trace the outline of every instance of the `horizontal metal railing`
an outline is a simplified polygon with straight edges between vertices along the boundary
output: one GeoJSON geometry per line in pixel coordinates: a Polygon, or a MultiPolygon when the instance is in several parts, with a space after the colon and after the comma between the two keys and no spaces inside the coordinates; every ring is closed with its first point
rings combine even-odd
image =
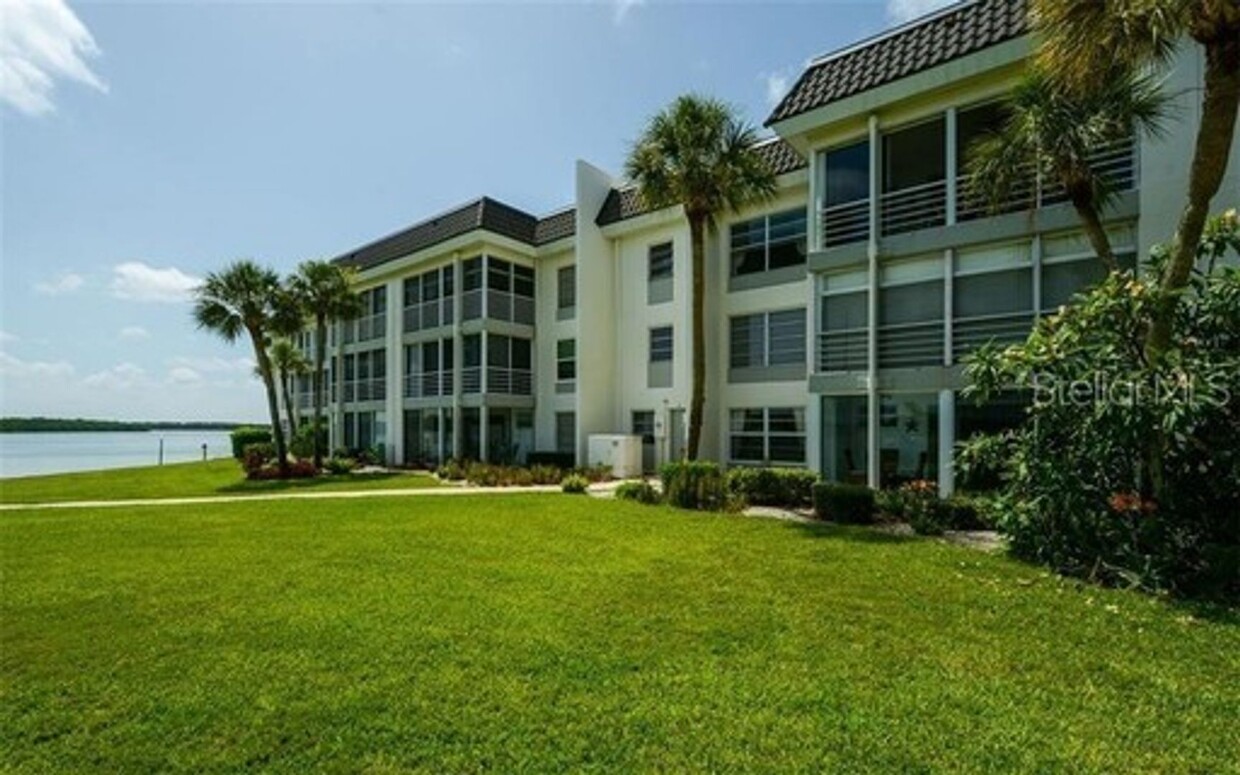
{"type": "Polygon", "coordinates": [[[475,290],[465,291],[462,295],[462,320],[470,320],[477,319],[482,317],[482,308],[483,290],[475,290]]]}
{"type": "MultiPolygon", "coordinates": [[[[1136,183],[1135,154],[1135,142],[1131,137],[1111,144],[1096,151],[1088,157],[1090,167],[1104,182],[1111,191],[1120,191],[1131,190],[1136,183]]],[[[1067,194],[1059,182],[1045,181],[1039,200],[1043,206],[1067,201],[1067,194]]]]}
{"type": "Polygon", "coordinates": [[[404,377],[404,397],[409,398],[418,398],[444,396],[452,395],[453,389],[453,375],[451,371],[433,371],[409,374],[404,377]]]}
{"type": "Polygon", "coordinates": [[[863,328],[830,331],[819,333],[818,363],[818,372],[865,371],[868,365],[868,330],[863,328]]]}
{"type": "Polygon", "coordinates": [[[386,317],[382,312],[360,318],[344,325],[344,343],[364,342],[384,338],[386,333],[386,317]]]}
{"type": "Polygon", "coordinates": [[[1024,340],[1030,332],[1034,317],[1032,311],[998,314],[957,319],[953,321],[952,343],[953,359],[958,360],[985,343],[1007,344],[1016,343],[1024,340]]]}
{"type": "Polygon", "coordinates": [[[822,241],[824,247],[832,247],[867,240],[869,235],[870,200],[865,199],[830,206],[823,209],[821,213],[822,241]]]}
{"type": "Polygon", "coordinates": [[[944,325],[943,320],[881,326],[877,333],[878,362],[880,367],[889,368],[942,365],[944,360],[944,325]]]}
{"type": "Polygon", "coordinates": [[[528,370],[496,367],[487,367],[487,393],[515,395],[532,395],[532,372],[528,370]]]}
{"type": "Polygon", "coordinates": [[[344,383],[344,399],[345,403],[352,402],[379,401],[386,399],[386,380],[382,378],[363,379],[344,383]]]}
{"type": "Polygon", "coordinates": [[[482,367],[466,367],[461,370],[461,381],[462,393],[467,394],[476,394],[482,392],[482,367]]]}
{"type": "Polygon", "coordinates": [[[886,236],[945,224],[947,211],[946,188],[946,180],[940,180],[885,193],[880,198],[881,234],[886,236]]]}

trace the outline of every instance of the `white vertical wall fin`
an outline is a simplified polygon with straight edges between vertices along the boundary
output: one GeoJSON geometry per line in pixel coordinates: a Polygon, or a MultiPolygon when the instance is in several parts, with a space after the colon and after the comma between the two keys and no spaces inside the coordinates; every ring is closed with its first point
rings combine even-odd
{"type": "Polygon", "coordinates": [[[869,118],[870,198],[870,232],[868,246],[867,335],[867,482],[869,486],[877,488],[880,480],[879,443],[878,351],[877,340],[878,316],[878,282],[881,186],[881,162],[879,124],[877,115],[871,114],[869,118]]]}

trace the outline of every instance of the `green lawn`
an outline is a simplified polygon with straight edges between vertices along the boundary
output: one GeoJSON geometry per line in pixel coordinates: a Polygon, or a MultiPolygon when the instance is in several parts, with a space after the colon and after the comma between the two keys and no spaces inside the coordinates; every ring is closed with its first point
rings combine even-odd
{"type": "Polygon", "coordinates": [[[25,503],[237,495],[311,489],[318,491],[331,491],[365,489],[398,489],[437,486],[437,480],[427,474],[398,472],[280,481],[247,481],[237,461],[230,458],[200,462],[40,476],[0,479],[0,503],[25,503]]]}
{"type": "Polygon", "coordinates": [[[556,494],[340,501],[276,501],[191,506],[4,513],[0,524],[0,761],[17,771],[464,771],[1091,771],[1225,771],[1240,761],[1240,626],[1231,614],[1205,618],[1141,595],[1078,586],[1015,562],[925,539],[900,539],[855,529],[681,512],[556,494]]]}

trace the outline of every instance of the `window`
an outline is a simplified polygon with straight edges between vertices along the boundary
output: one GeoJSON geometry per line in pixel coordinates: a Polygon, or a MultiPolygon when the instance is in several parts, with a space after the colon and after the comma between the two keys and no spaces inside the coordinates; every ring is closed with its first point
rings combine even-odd
{"type": "Polygon", "coordinates": [[[673,361],[673,330],[671,326],[667,326],[650,329],[649,350],[649,359],[650,363],[669,362],[673,361]]]}
{"type": "Polygon", "coordinates": [[[674,259],[673,246],[672,242],[668,242],[650,246],[648,253],[648,281],[653,281],[673,278],[674,259]]]}
{"type": "Polygon", "coordinates": [[[868,278],[865,270],[827,275],[823,277],[823,295],[821,299],[820,324],[822,328],[818,353],[818,370],[824,372],[866,370],[868,358],[868,278]]]}
{"type": "Polygon", "coordinates": [[[804,465],[806,451],[804,409],[797,407],[783,408],[755,408],[733,409],[730,413],[729,457],[732,462],[761,464],[804,465]]]}
{"type": "Polygon", "coordinates": [[[730,227],[731,256],[731,275],[735,277],[804,264],[806,260],[806,213],[803,207],[736,223],[730,227]]]}
{"type": "Polygon", "coordinates": [[[890,263],[881,269],[877,335],[879,365],[885,368],[941,365],[943,361],[944,266],[940,254],[929,257],[890,263]]]}
{"type": "Polygon", "coordinates": [[[482,279],[482,257],[473,257],[464,261],[462,269],[463,281],[463,290],[467,292],[481,289],[483,284],[482,279]]]}
{"type": "Polygon", "coordinates": [[[824,159],[825,174],[824,199],[824,206],[828,208],[835,206],[870,199],[870,153],[868,140],[826,152],[824,159]]]}
{"type": "Polygon", "coordinates": [[[535,276],[534,269],[530,267],[514,264],[512,268],[513,280],[513,293],[518,296],[531,299],[535,297],[535,276]]]}
{"type": "Polygon", "coordinates": [[[805,309],[793,309],[775,312],[733,317],[731,323],[730,367],[736,369],[805,364],[805,309]]]}
{"type": "Polygon", "coordinates": [[[576,421],[574,412],[558,412],[555,417],[555,436],[556,452],[563,454],[575,454],[576,448],[576,421]]]}
{"type": "Polygon", "coordinates": [[[557,276],[557,309],[562,310],[570,310],[576,307],[576,265],[559,268],[557,276]]]}
{"type": "Polygon", "coordinates": [[[655,415],[653,411],[634,411],[631,416],[632,424],[632,434],[637,435],[642,437],[643,444],[653,444],[655,441],[654,435],[655,431],[655,415]]]}
{"type": "Polygon", "coordinates": [[[557,381],[573,381],[576,377],[576,339],[562,339],[557,341],[557,381]]]}
{"type": "Polygon", "coordinates": [[[943,180],[946,168],[946,140],[944,120],[942,116],[885,135],[883,141],[884,192],[892,192],[943,180]]]}

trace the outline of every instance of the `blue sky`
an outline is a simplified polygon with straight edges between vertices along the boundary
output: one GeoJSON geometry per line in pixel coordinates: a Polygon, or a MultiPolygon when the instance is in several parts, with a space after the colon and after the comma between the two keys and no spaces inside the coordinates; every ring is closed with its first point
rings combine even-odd
{"type": "Polygon", "coordinates": [[[3,222],[0,237],[0,413],[147,419],[259,419],[265,410],[247,346],[229,347],[192,327],[186,294],[199,276],[237,257],[253,257],[286,273],[305,257],[328,257],[483,193],[539,214],[571,202],[573,163],[579,157],[616,172],[645,118],[676,95],[691,89],[727,99],[758,125],[807,59],[944,4],[939,0],[795,3],[661,3],[657,0],[589,3],[71,3],[55,0],[5,0],[0,35],[0,178],[3,222]]]}

